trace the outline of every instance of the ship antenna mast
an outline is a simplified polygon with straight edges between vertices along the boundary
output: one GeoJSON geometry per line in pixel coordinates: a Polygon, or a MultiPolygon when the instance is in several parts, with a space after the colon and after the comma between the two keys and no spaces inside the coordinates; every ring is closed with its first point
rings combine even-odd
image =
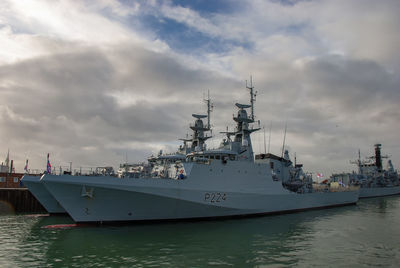
{"type": "Polygon", "coordinates": [[[266,141],[265,130],[265,126],[263,126],[264,141],[264,154],[266,154],[266,141]]]}
{"type": "Polygon", "coordinates": [[[284,154],[285,142],[286,138],[287,126],[287,121],[285,124],[284,139],[283,140],[282,153],[281,157],[283,158],[284,154]]]}
{"type": "Polygon", "coordinates": [[[272,124],[272,120],[270,124],[269,134],[268,149],[268,153],[270,153],[270,144],[271,138],[272,124]]]}
{"type": "Polygon", "coordinates": [[[357,165],[359,170],[359,174],[363,174],[363,172],[362,165],[366,162],[361,160],[361,156],[360,149],[358,151],[358,159],[356,160],[350,161],[351,164],[355,164],[357,165]]]}
{"type": "Polygon", "coordinates": [[[210,115],[213,110],[213,103],[211,103],[210,94],[209,89],[208,91],[208,95],[207,99],[204,99],[205,103],[206,101],[207,107],[207,129],[209,130],[211,129],[210,120],[210,115]]]}
{"type": "Polygon", "coordinates": [[[246,88],[250,90],[250,95],[251,111],[251,118],[254,122],[254,103],[256,100],[257,90],[255,93],[254,90],[254,86],[252,84],[252,76],[250,76],[250,84],[248,87],[247,83],[247,79],[246,82],[246,88]]]}

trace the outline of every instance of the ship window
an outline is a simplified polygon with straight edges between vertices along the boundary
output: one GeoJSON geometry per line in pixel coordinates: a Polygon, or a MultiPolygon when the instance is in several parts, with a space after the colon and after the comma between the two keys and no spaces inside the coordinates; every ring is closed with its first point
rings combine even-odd
{"type": "Polygon", "coordinates": [[[19,178],[18,177],[14,177],[13,181],[15,182],[13,183],[18,183],[19,182],[19,178]]]}
{"type": "Polygon", "coordinates": [[[274,169],[274,162],[270,162],[270,168],[273,169],[274,169]]]}
{"type": "Polygon", "coordinates": [[[215,158],[215,159],[219,160],[221,158],[220,155],[216,155],[215,158]]]}
{"type": "Polygon", "coordinates": [[[0,182],[5,182],[5,177],[0,177],[0,182]]]}
{"type": "Polygon", "coordinates": [[[233,155],[229,155],[229,159],[232,161],[236,160],[235,159],[235,156],[233,155]]]}
{"type": "Polygon", "coordinates": [[[210,159],[214,159],[214,158],[213,154],[211,157],[210,155],[210,159]]]}

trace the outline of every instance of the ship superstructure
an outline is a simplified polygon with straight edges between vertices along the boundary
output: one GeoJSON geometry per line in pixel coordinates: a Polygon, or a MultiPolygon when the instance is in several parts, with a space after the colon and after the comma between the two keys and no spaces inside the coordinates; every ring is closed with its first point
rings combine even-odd
{"type": "Polygon", "coordinates": [[[313,184],[312,175],[308,174],[303,171],[303,164],[293,163],[290,159],[288,150],[284,150],[284,156],[280,157],[270,153],[265,154],[260,154],[256,155],[255,159],[256,163],[264,163],[269,165],[271,169],[272,173],[273,180],[277,181],[281,181],[283,186],[284,187],[291,191],[299,193],[312,192],[316,190],[313,188],[313,184]]]}

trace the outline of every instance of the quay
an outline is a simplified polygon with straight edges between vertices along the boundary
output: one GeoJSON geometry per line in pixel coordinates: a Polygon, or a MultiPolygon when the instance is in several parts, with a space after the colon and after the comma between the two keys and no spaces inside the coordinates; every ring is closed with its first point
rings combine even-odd
{"type": "Polygon", "coordinates": [[[26,187],[20,181],[24,174],[25,173],[18,173],[0,172],[0,214],[28,213],[47,213],[46,209],[42,206],[26,187]]]}
{"type": "Polygon", "coordinates": [[[47,213],[46,209],[40,204],[27,188],[0,188],[0,214],[27,213],[47,213]]]}

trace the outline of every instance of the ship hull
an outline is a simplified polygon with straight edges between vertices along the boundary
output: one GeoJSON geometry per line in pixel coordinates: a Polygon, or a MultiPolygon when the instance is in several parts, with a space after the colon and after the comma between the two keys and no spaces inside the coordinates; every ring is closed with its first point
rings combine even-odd
{"type": "MultiPolygon", "coordinates": [[[[46,175],[44,179],[46,187],[61,204],[76,222],[106,222],[191,219],[226,217],[246,216],[266,214],[286,213],[303,210],[354,204],[358,201],[358,191],[328,192],[320,192],[299,194],[287,191],[281,186],[281,182],[275,182],[271,179],[264,183],[263,187],[256,187],[249,189],[233,186],[218,187],[211,181],[218,181],[217,177],[211,178],[208,183],[200,184],[193,184],[189,180],[143,179],[120,179],[108,177],[93,177],[61,176],[62,178],[56,176],[46,175]]],[[[235,179],[231,177],[232,184],[235,185],[235,179]]]]}
{"type": "Polygon", "coordinates": [[[58,202],[50,193],[45,187],[41,180],[41,176],[34,176],[24,175],[21,181],[24,183],[24,184],[32,194],[45,209],[51,214],[59,214],[66,213],[66,212],[58,202]]]}
{"type": "Polygon", "coordinates": [[[395,195],[400,194],[400,186],[396,186],[394,187],[374,187],[366,188],[368,187],[362,188],[360,188],[360,194],[359,198],[364,198],[377,197],[395,195]]]}

